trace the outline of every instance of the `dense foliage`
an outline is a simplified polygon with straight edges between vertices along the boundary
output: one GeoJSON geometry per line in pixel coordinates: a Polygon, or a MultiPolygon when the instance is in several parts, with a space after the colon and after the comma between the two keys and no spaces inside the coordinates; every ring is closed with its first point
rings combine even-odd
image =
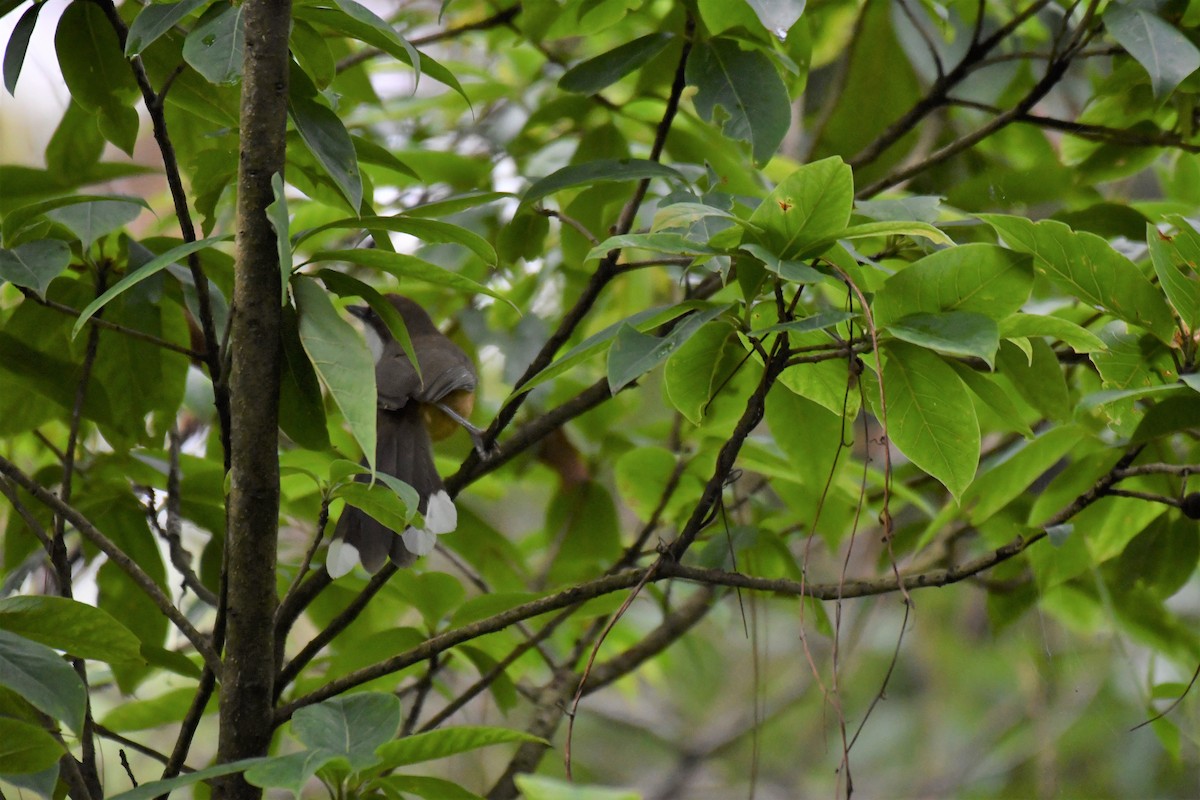
{"type": "Polygon", "coordinates": [[[0,577],[0,775],[13,791],[48,797],[156,797],[171,785],[252,798],[260,787],[393,798],[843,796],[1194,796],[1199,724],[1187,681],[1200,661],[1196,583],[1200,393],[1200,3],[1177,0],[558,0],[410,2],[72,0],[55,19],[49,3],[0,0],[11,29],[2,64],[6,90],[18,90],[38,32],[48,26],[70,102],[46,147],[44,167],[0,163],[0,577]],[[330,579],[322,564],[333,523],[347,502],[402,530],[418,513],[407,487],[354,481],[376,440],[373,360],[344,308],[397,290],[421,302],[480,366],[478,422],[496,450],[482,459],[462,433],[438,448],[438,464],[458,505],[459,527],[413,568],[330,579]],[[274,40],[282,63],[286,80],[268,74],[274,40]]]}

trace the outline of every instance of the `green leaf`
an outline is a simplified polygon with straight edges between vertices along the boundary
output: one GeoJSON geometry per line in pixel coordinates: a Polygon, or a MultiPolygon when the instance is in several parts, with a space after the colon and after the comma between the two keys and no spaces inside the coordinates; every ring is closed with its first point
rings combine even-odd
{"type": "Polygon", "coordinates": [[[899,222],[895,221],[882,221],[849,226],[841,231],[817,241],[806,248],[802,256],[819,255],[838,241],[880,237],[902,236],[927,238],[937,244],[952,245],[953,241],[939,229],[929,224],[912,221],[899,222]]]}
{"type": "Polygon", "coordinates": [[[325,291],[310,278],[297,275],[291,283],[299,317],[300,339],[315,369],[341,411],[372,470],[375,465],[376,419],[376,398],[374,362],[366,343],[354,328],[339,315],[325,291]]]}
{"type": "Polygon", "coordinates": [[[275,232],[281,280],[281,306],[287,304],[288,290],[292,264],[292,250],[289,229],[290,219],[282,176],[277,172],[272,175],[271,181],[274,201],[266,207],[267,218],[275,232]]]}
{"type": "Polygon", "coordinates": [[[1033,274],[1028,256],[988,244],[974,243],[945,249],[924,257],[890,277],[876,293],[871,306],[875,322],[880,328],[912,313],[973,312],[999,320],[1018,311],[1029,297],[1033,283],[1033,274]]]}
{"type": "Polygon", "coordinates": [[[396,696],[379,692],[364,692],[334,698],[301,709],[293,716],[291,724],[293,734],[310,749],[322,749],[347,758],[352,770],[359,771],[379,762],[375,749],[394,738],[401,723],[401,703],[396,696]]]}
{"type": "Polygon", "coordinates": [[[185,61],[213,85],[234,84],[241,76],[245,44],[245,6],[237,4],[216,3],[206,11],[188,34],[183,45],[182,54],[185,61]]]}
{"type": "Polygon", "coordinates": [[[84,248],[88,248],[99,238],[122,227],[137,218],[141,211],[141,205],[134,202],[118,200],[102,200],[74,204],[48,211],[47,216],[65,227],[78,237],[84,248]]]}
{"type": "Polygon", "coordinates": [[[519,731],[493,727],[473,726],[444,728],[395,740],[381,746],[377,752],[387,767],[392,768],[429,761],[497,744],[520,743],[539,743],[549,746],[543,739],[519,731]]]}
{"type": "Polygon", "coordinates": [[[758,50],[744,50],[735,39],[719,37],[695,45],[686,65],[686,81],[698,90],[693,99],[697,112],[705,121],[716,121],[715,113],[718,106],[723,110],[722,131],[728,138],[750,142],[754,161],[760,164],[767,162],[777,151],[791,123],[791,105],[787,90],[772,60],[758,50]]]}
{"type": "Polygon", "coordinates": [[[1132,8],[1124,5],[1110,4],[1102,16],[1107,30],[1149,74],[1155,97],[1162,98],[1169,94],[1200,66],[1200,50],[1181,32],[1150,11],[1140,8],[1132,8]]]}
{"type": "Polygon", "coordinates": [[[722,319],[703,327],[666,360],[664,377],[667,395],[674,407],[695,425],[699,425],[703,419],[715,385],[720,376],[721,352],[732,333],[732,326],[722,319]]]}
{"type": "Polygon", "coordinates": [[[905,343],[894,342],[886,344],[883,377],[888,406],[886,421],[889,440],[915,464],[941,482],[958,500],[974,478],[980,450],[980,433],[973,405],[966,387],[953,369],[928,350],[905,343]]]}
{"type": "MultiPolygon", "coordinates": [[[[332,494],[333,498],[342,498],[393,530],[404,531],[416,516],[419,500],[415,490],[407,484],[401,483],[404,488],[402,494],[395,491],[390,484],[381,482],[371,485],[360,482],[348,482],[338,487],[332,494]]],[[[382,479],[384,473],[376,473],[376,477],[382,479]]]]}
{"type": "Polygon", "coordinates": [[[149,4],[143,7],[130,26],[126,41],[125,54],[127,58],[138,55],[150,45],[181,22],[196,10],[207,4],[210,0],[180,0],[180,2],[161,4],[149,4]]]}
{"type": "MultiPolygon", "coordinates": [[[[130,699],[106,712],[100,719],[100,723],[111,730],[123,733],[148,729],[168,725],[184,717],[196,696],[195,686],[187,686],[163,692],[163,694],[145,699],[134,700],[130,699]]],[[[205,710],[215,712],[217,709],[217,698],[212,698],[205,710]]]]}
{"type": "Polygon", "coordinates": [[[674,306],[657,307],[641,311],[622,321],[613,324],[584,340],[517,389],[517,393],[524,393],[567,372],[580,363],[608,349],[620,330],[627,324],[642,332],[655,328],[686,313],[699,309],[710,308],[707,304],[696,301],[688,301],[674,306]]]}
{"type": "Polygon", "coordinates": [[[1079,353],[1103,352],[1108,347],[1102,339],[1079,325],[1059,317],[1017,313],[1000,320],[1000,338],[1009,339],[1046,336],[1063,342],[1079,353]]]}
{"type": "Polygon", "coordinates": [[[1051,220],[1035,223],[1025,218],[989,214],[979,216],[997,231],[1012,248],[1034,255],[1036,269],[1065,291],[1087,304],[1103,308],[1124,321],[1151,331],[1162,341],[1170,343],[1175,329],[1174,319],[1160,291],[1154,287],[1129,259],[1118,253],[1102,238],[1087,232],[1075,233],[1064,224],[1051,220]]]}
{"type": "Polygon", "coordinates": [[[950,364],[969,389],[989,407],[1009,429],[1013,430],[1028,438],[1033,437],[1033,431],[1026,422],[1009,393],[991,376],[977,372],[965,364],[950,361],[950,364]]]}
{"type": "Polygon", "coordinates": [[[807,284],[818,283],[829,280],[830,276],[798,260],[782,260],[765,247],[758,244],[750,243],[741,245],[740,249],[762,262],[766,269],[784,280],[795,283],[807,284]]]}
{"type": "Polygon", "coordinates": [[[0,630],[0,685],[15,692],[52,719],[62,721],[74,731],[81,732],[87,701],[86,688],[73,668],[51,648],[5,630],[0,630]]]}
{"type": "Polygon", "coordinates": [[[766,197],[753,213],[748,221],[762,233],[750,232],[752,237],[781,259],[788,260],[798,258],[810,245],[844,230],[850,217],[853,201],[853,181],[851,169],[837,156],[801,166],[786,178],[766,197]]]}
{"type": "Polygon", "coordinates": [[[610,237],[591,249],[585,258],[585,262],[600,259],[612,250],[637,249],[677,256],[701,256],[722,254],[726,251],[693,241],[678,233],[647,233],[645,234],[629,234],[610,237]]]}
{"type": "Polygon", "coordinates": [[[291,792],[295,798],[301,797],[304,787],[319,770],[330,762],[341,757],[338,753],[323,749],[317,749],[293,753],[269,759],[265,762],[251,767],[245,771],[245,779],[249,784],[263,788],[283,789],[291,792]]]}
{"type": "Polygon", "coordinates": [[[111,796],[106,800],[153,800],[161,795],[165,796],[176,789],[183,788],[219,777],[245,771],[257,765],[266,763],[275,759],[269,758],[250,758],[201,769],[174,778],[144,783],[134,789],[111,796]]]}
{"type": "Polygon", "coordinates": [[[705,324],[726,311],[729,306],[722,305],[692,314],[665,336],[660,338],[643,334],[627,322],[620,328],[609,352],[607,372],[610,389],[614,394],[626,385],[657,366],[678,349],[705,324]]]}
{"type": "Polygon", "coordinates": [[[407,215],[389,216],[366,216],[341,219],[298,233],[295,238],[296,246],[313,236],[330,229],[381,230],[403,233],[413,236],[427,243],[446,243],[460,245],[475,254],[488,265],[495,265],[497,261],[496,251],[486,239],[461,226],[439,220],[418,218],[407,215]]]}
{"type": "Polygon", "coordinates": [[[997,323],[990,317],[974,312],[950,311],[939,313],[921,313],[909,315],[889,324],[886,328],[893,336],[909,343],[955,356],[974,356],[983,360],[993,368],[995,355],[999,347],[999,331],[997,323]]]}
{"type": "Polygon", "coordinates": [[[226,236],[218,236],[187,243],[177,246],[159,255],[126,276],[86,306],[72,328],[72,337],[76,336],[90,318],[114,298],[141,282],[174,264],[181,258],[230,238],[226,236]]]}
{"type": "Polygon", "coordinates": [[[391,775],[379,780],[380,784],[396,793],[401,793],[406,796],[410,794],[429,800],[484,800],[481,796],[466,790],[457,784],[444,779],[425,776],[403,775],[391,775]]]}
{"type": "Polygon", "coordinates": [[[832,312],[820,312],[800,320],[776,324],[752,331],[752,335],[756,337],[775,332],[804,333],[825,329],[847,322],[860,316],[852,312],[834,311],[832,312]]]}
{"type": "Polygon", "coordinates": [[[342,297],[352,296],[364,299],[385,324],[394,338],[400,343],[404,352],[420,378],[421,374],[419,360],[416,356],[409,333],[401,316],[392,303],[371,286],[348,275],[328,269],[320,269],[317,274],[329,289],[342,297]]]}
{"type": "Polygon", "coordinates": [[[18,235],[41,217],[56,209],[78,204],[102,201],[113,201],[137,204],[149,210],[150,206],[143,199],[125,195],[101,195],[78,194],[61,197],[57,197],[17,208],[5,215],[3,222],[3,239],[5,243],[12,243],[18,235]]]}
{"type": "Polygon", "coordinates": [[[34,291],[43,297],[51,281],[65,270],[70,262],[71,256],[69,244],[60,240],[50,239],[43,239],[29,242],[12,249],[0,249],[0,279],[34,291]]]}
{"type": "Polygon", "coordinates": [[[312,450],[326,450],[330,446],[324,402],[318,378],[300,340],[297,313],[292,304],[285,304],[281,310],[281,374],[279,416],[279,426],[286,435],[302,447],[312,450]]]}
{"type": "Polygon", "coordinates": [[[319,251],[311,257],[310,262],[343,261],[385,271],[403,280],[408,279],[444,286],[468,293],[481,293],[503,301],[514,307],[511,301],[486,286],[458,273],[449,270],[415,256],[372,249],[357,248],[345,250],[319,251]]]}
{"type": "Polygon", "coordinates": [[[638,791],[603,787],[582,785],[574,782],[568,782],[545,776],[525,774],[515,776],[515,782],[525,800],[642,800],[638,791]]]}
{"type": "Polygon", "coordinates": [[[66,598],[47,596],[18,597],[0,599],[0,630],[11,632],[77,657],[115,663],[125,661],[141,661],[140,642],[136,636],[105,610],[66,598]]]}
{"type": "Polygon", "coordinates": [[[1092,412],[1101,407],[1113,403],[1129,399],[1137,399],[1165,394],[1181,394],[1183,387],[1178,384],[1166,384],[1125,389],[1105,390],[1091,393],[1080,399],[1076,406],[1076,414],[1080,415],[1092,412]]]}
{"type": "Polygon", "coordinates": [[[115,31],[101,8],[93,3],[70,3],[60,19],[55,36],[55,47],[64,80],[74,100],[97,116],[101,131],[107,139],[132,157],[138,129],[138,115],[133,105],[140,94],[133,74],[125,60],[115,31]]]}
{"type": "Polygon", "coordinates": [[[6,90],[12,95],[15,90],[28,48],[29,41],[34,31],[37,19],[45,3],[36,3],[25,10],[12,30],[3,58],[3,77],[6,90]]]}
{"type": "Polygon", "coordinates": [[[1030,341],[1032,360],[1028,359],[1022,351],[1010,342],[1002,341],[997,360],[997,371],[1008,380],[1019,395],[1034,408],[1051,420],[1068,421],[1072,418],[1072,403],[1062,370],[1053,352],[1042,339],[1034,339],[1030,341]]]}
{"type": "MultiPolygon", "coordinates": [[[[1146,223],[1146,239],[1153,266],[1161,286],[1187,333],[1195,332],[1200,326],[1200,287],[1197,283],[1194,270],[1175,244],[1174,239],[1159,232],[1154,226],[1146,223]]],[[[1190,227],[1181,230],[1180,236],[1186,235],[1185,231],[1190,231],[1190,227]]]]}
{"type": "Polygon", "coordinates": [[[42,727],[16,719],[0,717],[0,775],[28,775],[52,768],[65,753],[64,747],[42,727]]]}
{"type": "Polygon", "coordinates": [[[293,91],[289,98],[289,113],[305,145],[332,180],[353,211],[357,211],[362,206],[363,187],[354,144],[340,118],[335,112],[312,97],[293,91]]]}
{"type": "Polygon", "coordinates": [[[1032,441],[1020,442],[1007,450],[991,463],[985,464],[963,497],[962,504],[968,511],[968,517],[973,525],[981,525],[1026,491],[1030,485],[1040,478],[1085,437],[1086,433],[1077,425],[1066,425],[1053,428],[1039,435],[1032,441]]]}
{"type": "Polygon", "coordinates": [[[560,78],[558,84],[560,88],[566,91],[588,94],[593,94],[608,86],[641,67],[664,49],[672,38],[669,34],[659,32],[646,35],[621,45],[607,52],[582,62],[567,70],[560,78]]]}
{"type": "Polygon", "coordinates": [[[571,165],[562,168],[536,181],[526,191],[521,200],[522,207],[531,205],[550,195],[565,189],[594,184],[658,178],[686,185],[686,179],[676,170],[654,161],[635,159],[608,159],[571,165]]]}

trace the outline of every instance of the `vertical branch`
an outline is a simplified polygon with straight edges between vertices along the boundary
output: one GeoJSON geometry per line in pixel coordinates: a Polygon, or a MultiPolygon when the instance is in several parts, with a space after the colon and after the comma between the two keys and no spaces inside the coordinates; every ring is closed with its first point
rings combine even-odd
{"type": "MultiPolygon", "coordinates": [[[[272,176],[284,171],[291,0],[248,0],[243,6],[245,17],[245,48],[241,102],[235,281],[230,334],[231,437],[227,537],[225,556],[226,658],[221,692],[218,761],[225,762],[266,754],[271,739],[275,663],[273,621],[277,603],[276,576],[279,499],[279,468],[277,451],[281,280],[275,235],[265,210],[273,200],[272,176]]],[[[222,782],[217,797],[257,799],[262,793],[238,775],[222,782]]]]}

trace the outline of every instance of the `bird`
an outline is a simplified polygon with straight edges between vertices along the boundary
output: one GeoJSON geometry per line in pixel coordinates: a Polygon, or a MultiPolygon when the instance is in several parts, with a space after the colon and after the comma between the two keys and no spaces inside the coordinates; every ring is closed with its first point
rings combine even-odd
{"type": "MultiPolygon", "coordinates": [[[[439,330],[421,304],[400,294],[387,294],[384,298],[396,309],[404,323],[420,368],[419,374],[381,316],[368,306],[351,306],[347,310],[362,321],[365,338],[375,360],[377,396],[377,426],[376,469],[406,482],[417,491],[424,527],[410,527],[400,534],[355,507],[347,505],[339,520],[326,559],[326,569],[334,579],[351,571],[358,562],[374,574],[389,557],[398,567],[405,567],[433,550],[437,535],[453,531],[457,525],[457,511],[435,467],[431,440],[446,438],[460,425],[470,433],[477,449],[483,456],[482,432],[467,420],[473,408],[477,378],[473,362],[461,348],[439,330]]],[[[371,476],[363,473],[357,480],[368,482],[371,476]]]]}

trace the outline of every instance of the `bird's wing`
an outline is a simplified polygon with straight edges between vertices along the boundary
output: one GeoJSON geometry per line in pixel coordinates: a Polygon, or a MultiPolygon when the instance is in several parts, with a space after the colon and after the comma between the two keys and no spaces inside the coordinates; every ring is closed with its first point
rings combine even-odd
{"type": "Polygon", "coordinates": [[[380,408],[395,410],[403,409],[411,399],[418,396],[421,390],[421,381],[408,358],[401,352],[385,353],[376,366],[377,403],[380,408]]]}
{"type": "Polygon", "coordinates": [[[422,377],[425,383],[413,394],[422,403],[437,403],[453,392],[461,390],[473,391],[476,385],[476,375],[474,366],[469,357],[456,346],[440,347],[435,350],[423,349],[414,340],[414,347],[421,353],[422,377]]]}

